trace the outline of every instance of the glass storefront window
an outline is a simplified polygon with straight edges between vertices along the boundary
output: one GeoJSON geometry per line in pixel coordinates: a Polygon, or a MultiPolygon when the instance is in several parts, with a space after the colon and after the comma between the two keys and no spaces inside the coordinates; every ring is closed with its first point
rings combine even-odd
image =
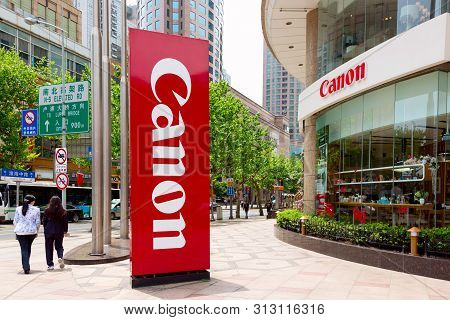
{"type": "Polygon", "coordinates": [[[317,178],[316,187],[318,195],[324,197],[335,212],[335,218],[355,222],[355,208],[362,210],[369,221],[382,221],[394,224],[431,226],[443,223],[443,217],[450,203],[450,182],[447,188],[447,159],[450,158],[450,140],[446,145],[444,135],[449,129],[450,92],[449,75],[443,72],[434,72],[403,81],[351,99],[326,111],[319,116],[316,123],[317,137],[317,178]],[[433,171],[430,161],[435,161],[438,165],[438,169],[433,171]]]}
{"type": "Polygon", "coordinates": [[[320,0],[318,4],[318,32],[317,65],[318,69],[317,78],[321,77],[337,67],[360,54],[393,37],[450,10],[449,1],[417,0],[320,0]]]}

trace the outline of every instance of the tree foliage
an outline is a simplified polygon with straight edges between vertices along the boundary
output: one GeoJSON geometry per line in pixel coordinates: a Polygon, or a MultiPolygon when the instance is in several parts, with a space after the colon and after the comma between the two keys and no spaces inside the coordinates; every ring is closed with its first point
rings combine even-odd
{"type": "Polygon", "coordinates": [[[0,47],[0,153],[0,167],[13,168],[22,169],[26,164],[37,156],[32,147],[33,143],[31,138],[26,138],[21,136],[21,110],[34,107],[37,100],[37,91],[36,86],[38,79],[37,71],[25,64],[16,52],[6,50],[0,47]]]}
{"type": "Polygon", "coordinates": [[[274,183],[282,183],[289,192],[295,192],[302,173],[300,160],[279,155],[274,150],[275,144],[270,138],[267,130],[259,122],[258,116],[252,115],[250,112],[238,98],[231,94],[228,85],[224,82],[210,83],[211,151],[210,155],[211,165],[211,177],[214,181],[218,178],[232,178],[238,182],[236,189],[239,194],[244,186],[251,186],[258,194],[262,189],[273,190],[274,183]]]}

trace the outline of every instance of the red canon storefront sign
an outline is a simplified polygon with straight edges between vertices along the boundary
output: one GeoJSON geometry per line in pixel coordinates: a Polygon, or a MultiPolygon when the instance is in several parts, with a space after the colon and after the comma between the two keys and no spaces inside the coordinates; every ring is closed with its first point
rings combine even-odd
{"type": "Polygon", "coordinates": [[[356,82],[361,80],[366,77],[366,63],[364,62],[355,67],[350,69],[346,72],[342,74],[337,77],[330,80],[325,80],[321,83],[320,90],[320,97],[324,97],[337,91],[341,90],[347,86],[349,86],[356,82]]]}
{"type": "Polygon", "coordinates": [[[209,109],[208,41],[199,40],[134,29],[130,29],[130,112],[131,190],[130,194],[131,218],[131,270],[133,276],[156,275],[182,272],[207,270],[210,266],[209,199],[209,109]]]}

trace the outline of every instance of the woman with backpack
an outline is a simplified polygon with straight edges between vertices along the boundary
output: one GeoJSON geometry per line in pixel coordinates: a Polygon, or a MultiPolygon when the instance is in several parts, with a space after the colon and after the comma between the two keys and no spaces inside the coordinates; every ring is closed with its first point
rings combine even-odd
{"type": "Polygon", "coordinates": [[[53,250],[56,249],[59,265],[62,270],[65,266],[63,258],[64,249],[63,248],[63,242],[64,236],[68,231],[68,219],[66,210],[63,208],[61,199],[57,196],[53,196],[50,200],[48,207],[45,211],[43,220],[45,239],[45,245],[47,265],[49,271],[54,269],[53,256],[53,250]]]}
{"type": "Polygon", "coordinates": [[[27,195],[24,199],[23,205],[16,208],[15,215],[13,223],[15,227],[14,231],[21,248],[22,266],[25,274],[30,274],[30,265],[31,247],[34,240],[37,237],[40,225],[40,212],[39,208],[34,206],[36,200],[33,195],[27,195]]]}

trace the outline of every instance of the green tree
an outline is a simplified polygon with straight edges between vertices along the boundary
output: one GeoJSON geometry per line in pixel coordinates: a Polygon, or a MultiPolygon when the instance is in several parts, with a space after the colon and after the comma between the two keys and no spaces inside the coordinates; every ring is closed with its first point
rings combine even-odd
{"type": "Polygon", "coordinates": [[[0,153],[0,167],[15,168],[19,169],[25,167],[27,163],[38,156],[33,150],[33,146],[32,139],[21,137],[21,110],[34,107],[37,100],[37,94],[36,85],[38,80],[37,71],[25,64],[15,51],[10,51],[0,48],[0,153]]]}

